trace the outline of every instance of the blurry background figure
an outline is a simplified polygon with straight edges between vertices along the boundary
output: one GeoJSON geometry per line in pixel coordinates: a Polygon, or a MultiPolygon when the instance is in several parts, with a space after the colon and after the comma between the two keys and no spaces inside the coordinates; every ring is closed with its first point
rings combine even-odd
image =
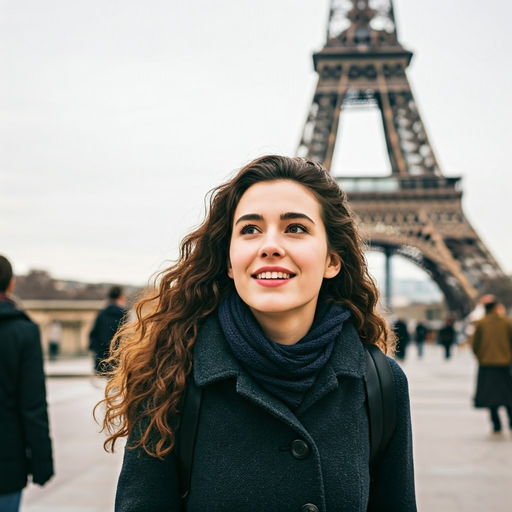
{"type": "Polygon", "coordinates": [[[61,337],[62,333],[62,328],[60,322],[56,320],[52,320],[48,328],[48,343],[49,357],[50,361],[54,361],[58,358],[61,337]]]}
{"type": "Polygon", "coordinates": [[[486,314],[476,325],[472,343],[473,351],[478,360],[479,366],[475,399],[475,408],[489,408],[493,429],[492,436],[500,436],[502,432],[498,409],[501,405],[507,409],[510,427],[512,430],[512,376],[511,372],[512,354],[512,321],[503,313],[505,309],[496,302],[490,302],[485,305],[486,314]]]}
{"type": "Polygon", "coordinates": [[[410,340],[410,336],[405,322],[402,318],[398,318],[394,325],[394,330],[396,337],[397,341],[396,348],[396,355],[397,359],[404,360],[406,356],[406,352],[407,346],[410,340]]]}
{"type": "Polygon", "coordinates": [[[474,333],[476,323],[480,320],[485,316],[485,305],[489,303],[496,303],[497,301],[496,297],[491,294],[487,294],[480,297],[477,305],[465,319],[464,334],[468,342],[474,333]]]}
{"type": "Polygon", "coordinates": [[[32,482],[43,486],[53,475],[52,445],[49,433],[43,358],[39,329],[28,317],[25,313],[17,309],[10,297],[15,284],[11,265],[5,257],[0,256],[0,441],[0,512],[18,512],[22,491],[27,485],[28,475],[32,474],[32,482]]]}
{"type": "Polygon", "coordinates": [[[108,297],[108,306],[99,312],[92,330],[90,334],[90,350],[94,352],[95,358],[94,368],[96,373],[100,375],[108,372],[110,368],[103,360],[108,357],[111,343],[119,327],[125,320],[127,314],[125,297],[122,288],[118,286],[114,286],[109,290],[108,297]]]}
{"type": "Polygon", "coordinates": [[[451,355],[451,349],[452,345],[456,344],[457,337],[457,333],[454,327],[454,318],[447,318],[443,327],[439,330],[438,337],[438,343],[444,347],[445,351],[445,358],[446,360],[450,359],[451,355]]]}
{"type": "Polygon", "coordinates": [[[428,329],[425,324],[419,321],[415,329],[415,339],[417,346],[418,357],[422,359],[423,355],[424,346],[428,333],[428,329]]]}

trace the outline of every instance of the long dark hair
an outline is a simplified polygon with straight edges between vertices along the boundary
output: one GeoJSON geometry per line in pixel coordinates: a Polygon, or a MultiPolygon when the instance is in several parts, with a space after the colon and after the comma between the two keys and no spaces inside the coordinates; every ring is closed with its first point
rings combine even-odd
{"type": "Polygon", "coordinates": [[[352,313],[352,320],[363,343],[378,344],[385,349],[392,349],[393,337],[388,331],[385,320],[377,313],[378,291],[368,271],[362,241],[347,203],[346,195],[322,165],[307,159],[271,155],[256,159],[241,169],[234,177],[211,192],[206,218],[199,227],[183,239],[178,260],[174,265],[162,272],[156,290],[136,304],[137,320],[123,329],[119,334],[111,352],[111,360],[116,368],[106,387],[105,405],[106,409],[103,427],[110,434],[104,446],[113,450],[116,441],[130,433],[136,424],[142,425],[139,440],[133,447],[142,446],[149,454],[161,458],[173,448],[175,438],[174,433],[179,401],[185,387],[186,379],[192,368],[192,349],[202,320],[216,310],[223,297],[234,291],[233,281],[227,275],[228,254],[235,210],[244,192],[256,183],[283,180],[299,183],[313,193],[321,206],[322,217],[325,225],[329,250],[338,255],[342,265],[336,277],[324,280],[321,291],[324,298],[346,306],[352,313]],[[156,431],[158,442],[151,442],[151,433],[156,431]]]}

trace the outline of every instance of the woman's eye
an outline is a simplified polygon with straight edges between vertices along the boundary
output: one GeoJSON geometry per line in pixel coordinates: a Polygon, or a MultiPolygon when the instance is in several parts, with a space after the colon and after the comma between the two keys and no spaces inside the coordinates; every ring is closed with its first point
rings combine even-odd
{"type": "Polygon", "coordinates": [[[257,227],[253,225],[247,225],[243,227],[242,228],[240,232],[242,234],[247,234],[251,235],[252,234],[256,234],[258,231],[257,227]]]}
{"type": "Polygon", "coordinates": [[[299,224],[292,224],[294,225],[290,225],[287,229],[288,232],[293,233],[307,233],[307,229],[303,226],[299,224]]]}

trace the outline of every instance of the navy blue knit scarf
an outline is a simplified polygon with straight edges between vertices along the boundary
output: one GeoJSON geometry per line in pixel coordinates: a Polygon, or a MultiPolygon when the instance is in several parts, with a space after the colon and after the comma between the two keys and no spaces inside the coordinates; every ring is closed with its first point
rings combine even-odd
{"type": "Polygon", "coordinates": [[[319,372],[330,358],[336,337],[342,330],[343,322],[350,317],[351,312],[334,303],[319,304],[314,322],[309,332],[294,345],[284,345],[274,342],[264,334],[249,308],[241,299],[236,292],[223,299],[219,307],[219,318],[223,331],[234,354],[248,373],[263,387],[293,409],[299,406],[306,392],[313,384],[319,372]]]}

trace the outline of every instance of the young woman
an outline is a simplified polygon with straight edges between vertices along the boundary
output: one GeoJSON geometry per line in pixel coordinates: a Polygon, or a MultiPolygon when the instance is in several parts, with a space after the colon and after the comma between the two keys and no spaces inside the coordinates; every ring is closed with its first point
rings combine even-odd
{"type": "Polygon", "coordinates": [[[369,425],[365,397],[365,344],[377,344],[385,350],[393,344],[384,319],[376,311],[378,292],[368,273],[361,241],[344,194],[322,165],[300,158],[265,156],[247,165],[232,179],[213,191],[205,222],[182,241],[179,261],[162,274],[156,295],[138,302],[138,321],[123,331],[112,354],[118,366],[107,386],[105,427],[111,434],[106,444],[112,448],[119,438],[129,436],[115,501],[117,512],[176,511],[186,508],[179,492],[180,476],[175,451],[183,395],[188,379],[193,379],[203,392],[194,451],[192,474],[186,506],[188,512],[273,510],[278,512],[375,511],[407,512],[416,511],[407,380],[397,364],[391,361],[397,399],[396,428],[387,450],[369,481],[369,425]]]}

